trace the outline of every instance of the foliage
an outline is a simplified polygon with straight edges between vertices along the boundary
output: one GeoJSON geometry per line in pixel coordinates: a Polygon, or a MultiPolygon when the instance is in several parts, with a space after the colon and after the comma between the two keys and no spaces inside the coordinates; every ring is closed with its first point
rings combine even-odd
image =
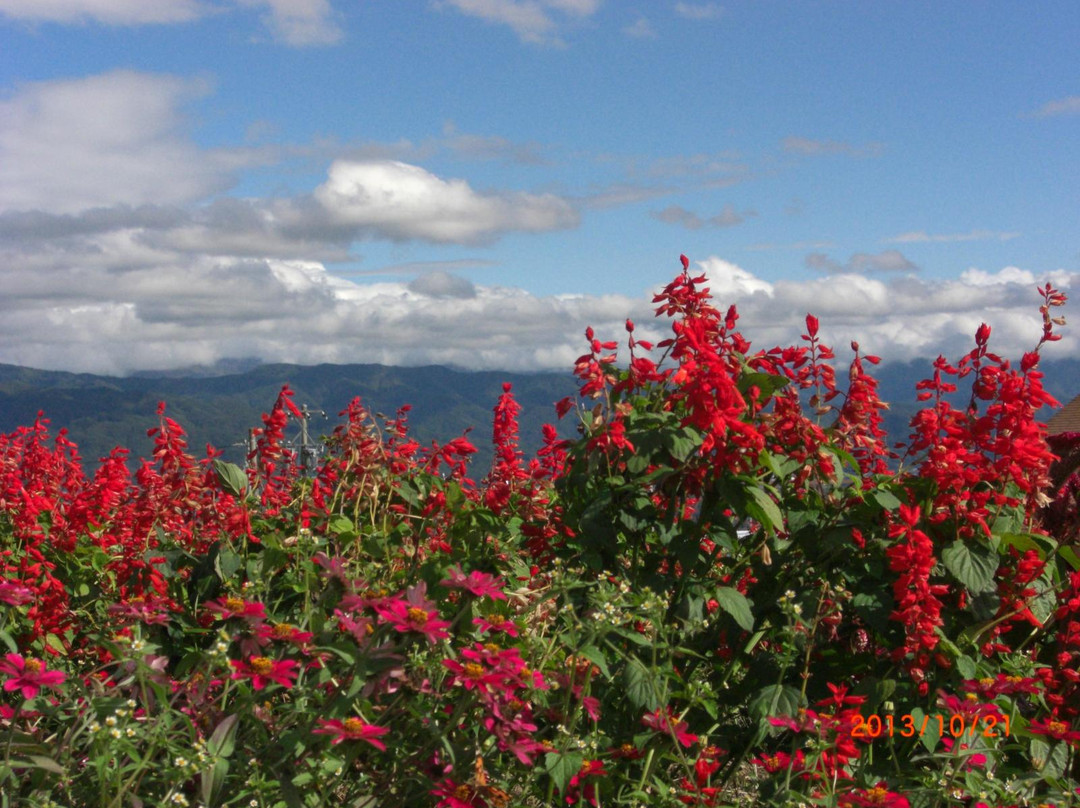
{"type": "Polygon", "coordinates": [[[590,350],[575,363],[582,394],[556,408],[579,415],[580,435],[569,443],[545,425],[542,448],[530,459],[518,448],[518,406],[507,384],[495,408],[492,467],[477,483],[468,477],[473,446],[465,437],[424,447],[409,436],[406,406],[394,418],[377,420],[356,399],[329,440],[316,475],[301,479],[282,439],[296,408],[286,387],[267,416],[247,467],[189,457],[182,428],[159,407],[154,456],[132,475],[119,448],[88,478],[64,433],[52,439],[43,420],[0,438],[0,666],[0,804],[42,806],[482,806],[601,805],[1060,806],[1080,804],[1080,558],[1075,544],[1044,533],[1039,522],[1053,458],[1034,413],[1048,401],[1037,369],[1039,348],[1052,341],[1063,294],[1042,288],[1043,337],[1016,367],[988,350],[989,326],[979,328],[973,349],[953,365],[941,357],[917,393],[923,404],[904,447],[888,443],[870,357],[854,346],[844,389],[811,315],[801,345],[755,352],[737,329],[737,310],[719,312],[684,258],[683,271],[656,299],[658,315],[671,319],[672,337],[652,347],[627,322],[629,358],[619,365],[615,344],[586,333],[590,350]]]}

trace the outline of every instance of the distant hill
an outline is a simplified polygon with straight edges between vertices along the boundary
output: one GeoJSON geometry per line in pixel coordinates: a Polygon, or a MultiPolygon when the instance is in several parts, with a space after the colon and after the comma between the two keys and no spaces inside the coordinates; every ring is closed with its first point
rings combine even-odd
{"type": "Polygon", "coordinates": [[[340,421],[339,414],[356,395],[371,412],[393,416],[398,407],[409,403],[410,434],[426,446],[433,440],[444,442],[472,427],[469,439],[480,449],[472,467],[479,478],[491,463],[492,410],[508,381],[521,408],[521,447],[530,454],[539,448],[542,424],[556,422],[554,402],[577,391],[576,380],[568,373],[463,372],[440,366],[407,368],[357,364],[308,366],[268,364],[235,374],[186,376],[142,374],[123,378],[38,370],[0,364],[0,432],[10,432],[19,426],[32,424],[38,412],[43,410],[53,432],[65,426],[89,468],[118,445],[128,447],[134,456],[147,456],[153,447],[145,432],[157,424],[157,402],[166,401],[168,415],[180,423],[188,434],[191,454],[202,457],[207,443],[226,450],[231,461],[243,462],[243,443],[250,428],[262,425],[261,415],[272,407],[283,384],[290,384],[297,406],[307,405],[315,415],[309,425],[312,435],[329,434],[340,421]]]}
{"type": "MultiPolygon", "coordinates": [[[[491,462],[492,410],[505,382],[510,382],[523,411],[520,418],[523,450],[530,456],[539,446],[542,423],[556,423],[565,437],[573,435],[573,418],[556,421],[553,405],[561,397],[576,394],[577,383],[570,373],[468,372],[440,366],[398,367],[353,364],[308,366],[272,364],[249,367],[249,361],[229,366],[242,372],[226,372],[230,367],[192,369],[187,375],[146,373],[124,378],[39,370],[0,364],[0,433],[33,423],[38,411],[44,411],[53,432],[67,427],[89,469],[117,445],[128,447],[134,458],[147,455],[153,447],[145,432],[156,424],[157,402],[166,401],[168,414],[184,426],[192,454],[201,457],[207,443],[226,450],[228,460],[243,462],[243,443],[249,428],[261,425],[261,414],[269,410],[283,384],[288,383],[295,392],[294,402],[327,415],[313,417],[310,428],[314,435],[328,434],[339,421],[338,414],[358,395],[370,411],[392,415],[399,406],[410,403],[411,434],[422,443],[445,442],[472,427],[470,438],[480,451],[472,466],[474,477],[481,478],[491,462]]],[[[907,439],[909,421],[918,408],[914,386],[933,371],[929,360],[884,364],[875,369],[881,397],[891,404],[885,424],[893,442],[907,439]]],[[[1080,393],[1080,359],[1042,361],[1045,387],[1063,403],[1080,393]]]]}

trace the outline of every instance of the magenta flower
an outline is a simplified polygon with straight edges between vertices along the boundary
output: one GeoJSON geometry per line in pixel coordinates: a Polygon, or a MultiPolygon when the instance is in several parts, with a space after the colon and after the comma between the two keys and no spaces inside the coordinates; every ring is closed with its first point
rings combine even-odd
{"type": "Polygon", "coordinates": [[[391,625],[398,631],[403,633],[417,632],[422,634],[432,643],[440,639],[449,638],[449,634],[446,630],[451,624],[447,621],[439,619],[439,613],[435,610],[430,611],[422,606],[410,606],[408,601],[398,599],[389,602],[376,609],[381,619],[391,625]]]}
{"type": "Polygon", "coordinates": [[[286,688],[290,688],[295,682],[297,663],[291,660],[272,660],[263,656],[254,656],[248,661],[230,660],[230,664],[236,669],[231,678],[235,680],[250,679],[255,690],[260,690],[272,683],[276,683],[286,688]]]}
{"type": "Polygon", "coordinates": [[[699,740],[696,735],[687,731],[688,724],[682,721],[672,722],[673,717],[669,708],[665,710],[659,709],[650,714],[646,714],[642,719],[642,723],[647,727],[657,732],[672,736],[684,747],[689,747],[699,740]]]}
{"type": "Polygon", "coordinates": [[[235,596],[227,596],[207,603],[206,609],[218,615],[220,620],[235,617],[246,618],[253,623],[262,621],[266,618],[264,605],[257,602],[251,602],[235,596]]]}
{"type": "Polygon", "coordinates": [[[517,627],[513,620],[502,615],[496,614],[491,614],[484,617],[480,617],[474,618],[472,622],[484,633],[489,633],[502,632],[507,634],[512,637],[518,637],[518,632],[517,627]]]}
{"type": "Polygon", "coordinates": [[[272,626],[264,623],[255,628],[256,637],[264,641],[282,641],[295,643],[299,645],[303,645],[311,641],[314,637],[314,633],[302,631],[296,627],[286,623],[276,623],[272,626]]]}
{"type": "Polygon", "coordinates": [[[8,604],[12,606],[18,606],[29,602],[34,599],[34,594],[32,590],[26,587],[8,580],[0,579],[0,602],[8,604]]]}
{"type": "Polygon", "coordinates": [[[504,585],[500,577],[477,571],[476,570],[465,576],[458,565],[447,572],[448,577],[439,583],[446,587],[451,588],[465,589],[476,597],[482,597],[486,596],[496,600],[506,600],[507,598],[501,589],[504,585]]]}
{"type": "Polygon", "coordinates": [[[123,602],[110,605],[107,610],[111,614],[121,617],[141,622],[148,625],[163,625],[170,622],[170,618],[167,601],[154,595],[147,596],[135,596],[123,602]]]}
{"type": "Polygon", "coordinates": [[[42,687],[48,687],[55,688],[66,679],[64,672],[46,670],[44,661],[32,658],[25,658],[20,654],[8,653],[0,664],[0,673],[6,674],[10,677],[3,683],[3,690],[10,692],[20,690],[24,699],[34,698],[42,687]]]}
{"type": "Polygon", "coordinates": [[[389,732],[389,728],[369,724],[356,717],[351,717],[344,720],[333,720],[319,719],[319,727],[311,731],[316,734],[327,734],[335,736],[332,741],[332,746],[347,740],[363,740],[380,750],[385,751],[386,745],[377,738],[389,732]]]}

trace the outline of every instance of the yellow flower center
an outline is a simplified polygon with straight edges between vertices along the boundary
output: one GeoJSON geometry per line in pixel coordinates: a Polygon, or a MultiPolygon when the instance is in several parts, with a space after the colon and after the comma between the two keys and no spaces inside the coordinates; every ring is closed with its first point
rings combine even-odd
{"type": "Polygon", "coordinates": [[[469,800],[472,796],[470,787],[465,784],[460,784],[455,788],[454,793],[455,798],[464,802],[469,800]]]}
{"type": "Polygon", "coordinates": [[[245,604],[241,598],[231,597],[225,601],[225,608],[229,611],[235,613],[239,613],[243,612],[245,604]]]}
{"type": "Polygon", "coordinates": [[[994,685],[994,680],[990,678],[981,678],[979,681],[981,685],[988,687],[994,685]]]}
{"type": "Polygon", "coordinates": [[[255,673],[262,675],[270,673],[273,669],[273,661],[266,657],[259,656],[251,658],[250,662],[250,666],[255,673]]]}
{"type": "Polygon", "coordinates": [[[463,672],[468,678],[476,680],[480,679],[484,674],[484,670],[483,666],[477,663],[470,662],[463,666],[463,672]]]}
{"type": "Polygon", "coordinates": [[[427,622],[428,618],[428,612],[422,608],[416,607],[412,607],[408,609],[407,616],[408,621],[414,625],[421,626],[427,622]]]}
{"type": "Polygon", "coordinates": [[[285,623],[279,623],[274,626],[271,633],[274,638],[283,639],[291,637],[294,632],[294,628],[292,625],[285,623]]]}
{"type": "Polygon", "coordinates": [[[977,702],[978,698],[977,694],[969,692],[965,694],[965,699],[969,702],[977,702]]]}
{"type": "Polygon", "coordinates": [[[865,795],[870,804],[885,805],[885,801],[888,796],[888,792],[884,787],[876,786],[867,791],[865,795]]]}
{"type": "Polygon", "coordinates": [[[349,732],[354,733],[358,733],[363,731],[367,725],[361,718],[351,717],[344,720],[343,723],[344,728],[349,732]]]}
{"type": "Polygon", "coordinates": [[[494,643],[488,643],[484,645],[484,649],[490,653],[495,653],[500,652],[501,648],[498,644],[494,643]]]}
{"type": "Polygon", "coordinates": [[[37,674],[44,668],[44,664],[39,660],[30,658],[32,659],[26,659],[24,665],[26,672],[33,674],[37,674]]]}
{"type": "Polygon", "coordinates": [[[1047,728],[1051,734],[1057,735],[1066,733],[1069,727],[1064,722],[1056,721],[1052,721],[1047,724],[1047,728]]]}
{"type": "Polygon", "coordinates": [[[503,624],[506,619],[504,616],[497,614],[492,614],[487,617],[489,623],[493,626],[499,626],[503,624]]]}

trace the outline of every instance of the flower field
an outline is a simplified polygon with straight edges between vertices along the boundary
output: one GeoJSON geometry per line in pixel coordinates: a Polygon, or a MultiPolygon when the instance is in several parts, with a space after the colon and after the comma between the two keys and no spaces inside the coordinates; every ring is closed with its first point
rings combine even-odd
{"type": "Polygon", "coordinates": [[[406,406],[392,419],[376,419],[355,399],[331,437],[315,474],[299,477],[283,438],[290,417],[300,416],[286,387],[267,416],[247,468],[190,455],[182,428],[160,406],[152,456],[133,475],[118,448],[88,477],[74,445],[39,421],[0,440],[0,806],[496,807],[568,806],[1080,806],[1080,547],[1075,523],[1047,532],[1053,456],[1035,412],[1052,401],[1040,384],[1039,351],[1056,340],[1064,294],[1044,287],[1031,351],[1014,363],[993,353],[986,324],[955,364],[942,357],[914,393],[923,404],[907,436],[883,435],[872,358],[853,346],[842,377],[810,314],[801,345],[758,350],[737,329],[737,310],[719,311],[684,257],[683,270],[655,299],[657,316],[670,322],[670,338],[651,346],[626,323],[625,350],[587,331],[587,351],[575,365],[581,396],[557,404],[557,416],[579,421],[578,438],[565,442],[548,426],[542,450],[529,459],[518,449],[517,405],[508,384],[494,408],[492,468],[471,469],[469,438],[424,447],[409,437],[406,406]]]}

